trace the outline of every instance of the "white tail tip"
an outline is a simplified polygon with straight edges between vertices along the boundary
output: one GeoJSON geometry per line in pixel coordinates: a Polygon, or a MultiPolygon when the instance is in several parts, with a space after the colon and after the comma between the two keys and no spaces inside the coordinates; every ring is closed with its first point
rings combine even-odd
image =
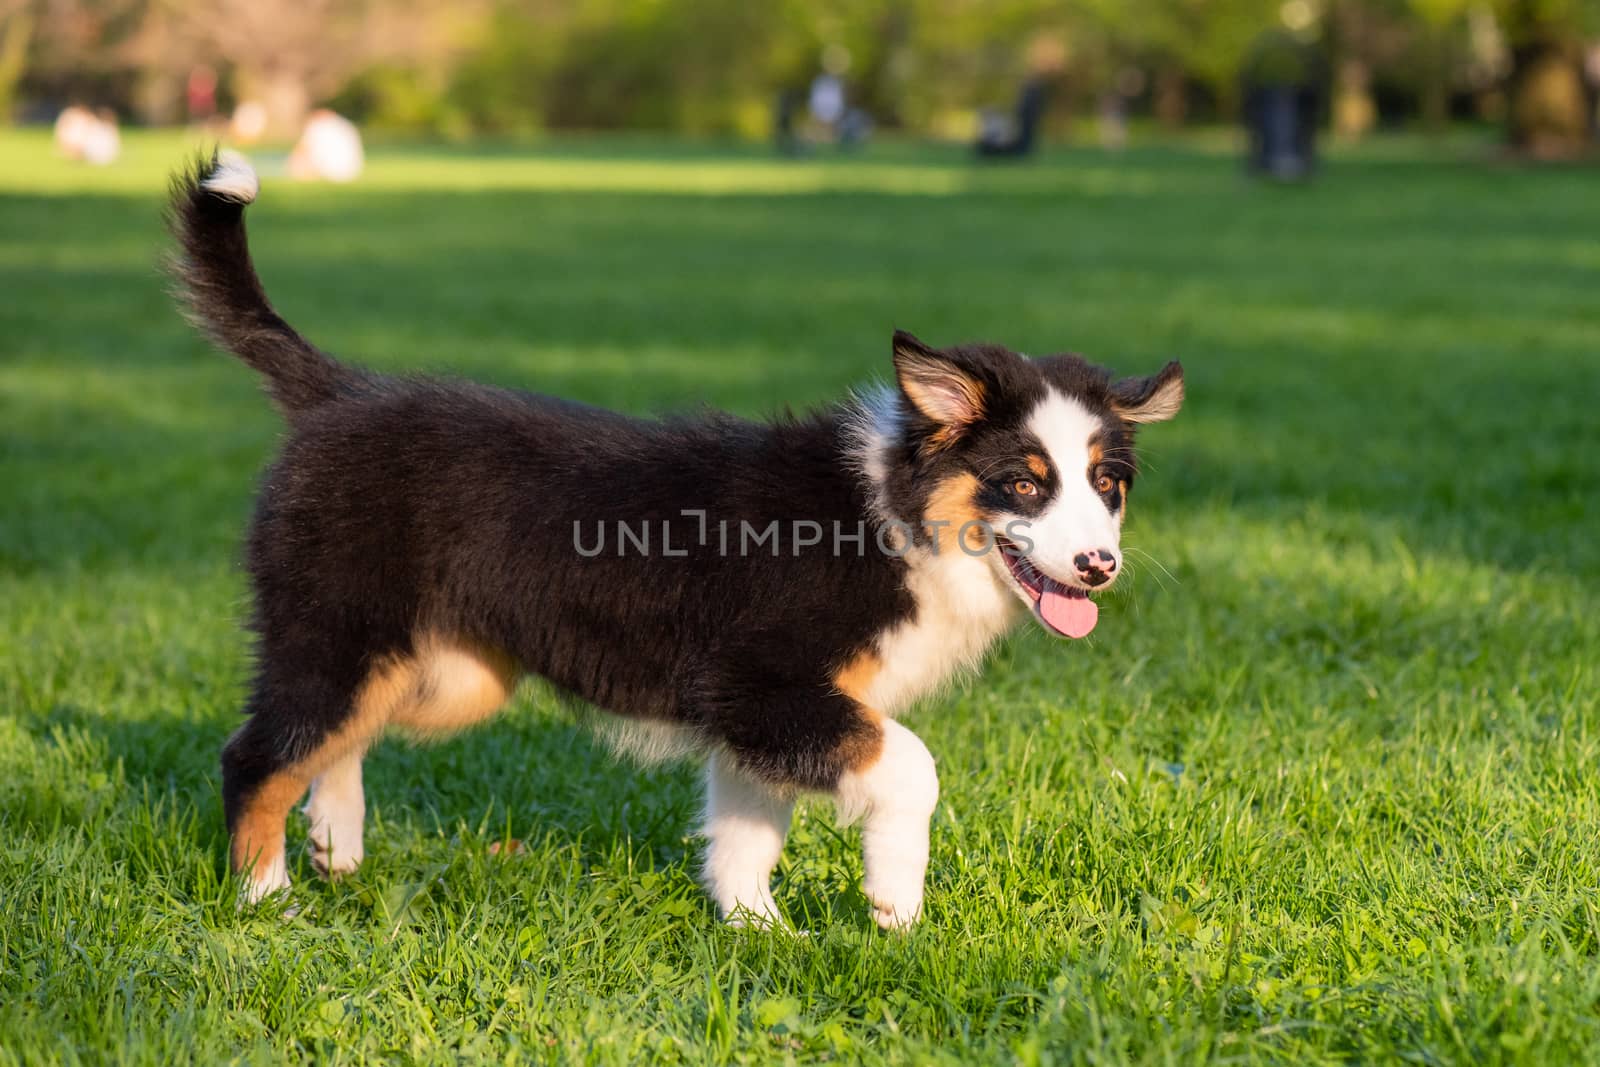
{"type": "Polygon", "coordinates": [[[248,204],[254,201],[259,191],[258,178],[247,158],[239,152],[225,148],[218,154],[216,167],[209,176],[200,183],[200,188],[240,204],[248,204]]]}

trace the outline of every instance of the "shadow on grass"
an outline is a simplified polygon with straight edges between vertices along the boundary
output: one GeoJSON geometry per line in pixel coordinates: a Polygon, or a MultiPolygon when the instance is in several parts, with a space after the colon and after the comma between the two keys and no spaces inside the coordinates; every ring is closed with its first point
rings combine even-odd
{"type": "MultiPolygon", "coordinates": [[[[440,845],[481,850],[503,840],[553,841],[588,865],[601,866],[624,854],[629,864],[656,871],[689,871],[699,798],[698,775],[685,764],[645,769],[621,762],[584,728],[535,710],[520,698],[511,709],[483,727],[425,748],[393,738],[370,752],[364,766],[368,808],[367,845],[377,879],[391,860],[395,877],[417,864],[438,862],[440,845]]],[[[11,815],[37,825],[102,827],[156,808],[173,811],[193,850],[213,856],[219,877],[227,864],[217,757],[234,721],[119,718],[65,703],[25,724],[40,749],[61,752],[64,764],[99,784],[85,793],[83,781],[42,781],[32,795],[15,796],[11,815]],[[62,799],[99,794],[63,807],[62,799]]],[[[297,813],[289,821],[292,859],[304,837],[304,819],[297,813]]],[[[298,882],[315,877],[308,863],[291,866],[298,882]]]]}

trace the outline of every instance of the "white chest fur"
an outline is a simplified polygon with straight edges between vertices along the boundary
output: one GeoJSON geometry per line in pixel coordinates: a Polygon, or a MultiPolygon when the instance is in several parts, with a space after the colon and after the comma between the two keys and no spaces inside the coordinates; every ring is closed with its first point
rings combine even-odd
{"type": "Polygon", "coordinates": [[[967,554],[948,542],[938,554],[916,548],[907,556],[910,572],[907,583],[917,602],[916,615],[880,635],[877,648],[880,668],[863,695],[867,704],[886,714],[895,714],[950,681],[959,671],[975,668],[990,646],[1019,617],[1020,601],[1002,585],[989,560],[967,554]]]}

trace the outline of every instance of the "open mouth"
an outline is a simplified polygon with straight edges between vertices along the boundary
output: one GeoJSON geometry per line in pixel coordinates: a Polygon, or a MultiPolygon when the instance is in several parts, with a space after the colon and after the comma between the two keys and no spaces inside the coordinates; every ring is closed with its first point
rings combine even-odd
{"type": "Polygon", "coordinates": [[[1094,629],[1098,616],[1098,605],[1083,591],[1066,585],[1046,575],[1010,542],[1000,537],[998,543],[1002,556],[1012,577],[1033,602],[1035,615],[1047,629],[1065,637],[1082,638],[1094,629]]]}

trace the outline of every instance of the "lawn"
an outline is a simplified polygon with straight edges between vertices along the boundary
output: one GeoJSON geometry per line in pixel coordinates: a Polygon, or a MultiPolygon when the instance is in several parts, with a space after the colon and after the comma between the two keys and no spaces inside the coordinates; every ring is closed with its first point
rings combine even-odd
{"type": "Polygon", "coordinates": [[[332,352],[384,369],[433,369],[644,412],[712,404],[754,414],[818,403],[885,373],[894,326],[939,343],[983,337],[1035,352],[1073,348],[1131,373],[1182,358],[1190,389],[1179,419],[1144,432],[1147,460],[1125,536],[1135,570],[1079,644],[1020,630],[975,680],[907,716],[941,764],[926,918],[909,936],[880,933],[859,891],[859,842],[820,801],[801,807],[776,892],[805,938],[723,929],[695,883],[697,771],[619,765],[548,691],[530,684],[495,722],[435,748],[386,743],[368,762],[367,865],[333,886],[297,868],[296,914],[235,912],[215,760],[237,717],[248,667],[238,546],[255,480],[282,429],[249,373],[190,334],[162,292],[160,190],[186,143],[175,135],[133,135],[123,165],[103,173],[56,162],[40,134],[0,136],[0,1062],[798,1062],[1591,1061],[1600,1056],[1600,538],[1600,174],[1507,167],[1416,144],[1340,155],[1310,188],[1257,188],[1213,150],[1061,151],[1033,164],[978,170],[957,150],[882,146],[855,160],[774,161],[760,151],[598,140],[538,146],[375,150],[365,183],[333,190],[268,179],[249,221],[266,286],[289,319],[332,352]]]}

